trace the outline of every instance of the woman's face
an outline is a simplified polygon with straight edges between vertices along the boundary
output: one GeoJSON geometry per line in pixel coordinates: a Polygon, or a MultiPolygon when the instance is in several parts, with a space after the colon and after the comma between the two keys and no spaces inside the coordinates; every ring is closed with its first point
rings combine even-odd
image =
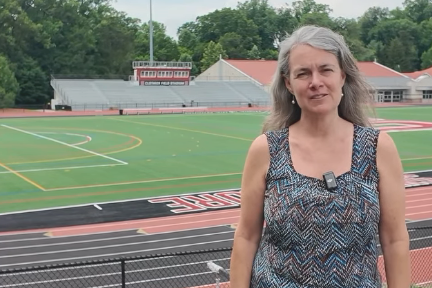
{"type": "Polygon", "coordinates": [[[291,50],[289,62],[290,70],[289,78],[285,79],[285,83],[290,92],[294,95],[296,103],[295,105],[299,105],[303,112],[318,113],[326,113],[333,112],[338,106],[341,100],[342,94],[342,90],[345,80],[345,73],[341,70],[336,56],[326,51],[314,48],[308,45],[300,45],[291,50]]]}

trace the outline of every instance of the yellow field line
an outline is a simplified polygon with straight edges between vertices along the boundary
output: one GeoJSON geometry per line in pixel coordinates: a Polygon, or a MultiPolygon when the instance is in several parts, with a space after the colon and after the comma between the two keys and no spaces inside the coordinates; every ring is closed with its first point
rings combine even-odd
{"type": "Polygon", "coordinates": [[[401,159],[401,161],[408,161],[419,160],[423,160],[432,159],[432,156],[429,156],[425,157],[421,157],[411,158],[401,159]]]}
{"type": "Polygon", "coordinates": [[[30,184],[34,186],[43,191],[46,191],[46,189],[40,185],[33,181],[16,171],[12,169],[4,164],[0,162],[0,166],[14,174],[30,184]]]}
{"type": "Polygon", "coordinates": [[[168,129],[185,131],[189,132],[205,134],[215,136],[229,138],[245,141],[249,141],[250,142],[254,140],[252,139],[244,138],[233,136],[208,132],[198,130],[194,130],[176,127],[161,125],[157,124],[153,124],[142,122],[138,122],[127,120],[121,120],[117,118],[108,118],[112,120],[125,122],[132,123],[140,125],[150,126],[164,128],[168,129]]]}
{"type": "Polygon", "coordinates": [[[121,182],[101,184],[100,184],[77,186],[62,187],[58,188],[47,189],[44,191],[49,191],[68,190],[75,189],[94,188],[111,186],[128,185],[137,184],[150,183],[159,182],[184,180],[204,178],[219,177],[228,176],[241,175],[242,173],[240,172],[238,173],[215,174],[192,176],[183,177],[155,179],[136,181],[121,182]]]}

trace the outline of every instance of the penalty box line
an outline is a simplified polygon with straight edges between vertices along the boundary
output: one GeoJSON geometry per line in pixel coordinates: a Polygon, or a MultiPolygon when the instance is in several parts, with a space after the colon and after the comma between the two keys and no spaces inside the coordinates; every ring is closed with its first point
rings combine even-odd
{"type": "Polygon", "coordinates": [[[128,164],[127,162],[108,156],[77,146],[72,145],[55,139],[38,134],[24,130],[6,125],[2,124],[1,126],[6,128],[20,132],[51,141],[64,145],[68,147],[80,150],[94,155],[108,159],[125,165],[128,164]]]}

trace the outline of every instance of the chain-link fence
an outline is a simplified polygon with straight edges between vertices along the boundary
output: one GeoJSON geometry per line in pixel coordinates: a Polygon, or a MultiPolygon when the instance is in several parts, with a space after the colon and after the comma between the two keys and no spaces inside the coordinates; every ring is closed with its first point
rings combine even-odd
{"type": "MultiPolygon", "coordinates": [[[[424,227],[409,227],[412,225],[408,225],[408,230],[410,238],[410,251],[411,273],[411,288],[420,287],[428,288],[432,287],[432,227],[428,226],[424,227]]],[[[385,266],[381,248],[381,246],[378,246],[380,255],[378,262],[378,266],[384,285],[386,282],[385,266]]]]}
{"type": "MultiPolygon", "coordinates": [[[[191,252],[186,252],[114,259],[106,259],[94,261],[25,268],[0,271],[0,288],[24,288],[28,287],[41,288],[107,288],[111,287],[120,288],[136,288],[141,287],[152,288],[159,287],[182,288],[229,288],[229,268],[231,253],[231,248],[225,248],[191,252]]],[[[432,287],[432,227],[409,228],[410,240],[410,252],[412,272],[412,287],[432,287]]],[[[385,287],[386,278],[384,261],[382,255],[381,246],[379,246],[379,254],[378,266],[385,287]]]]}
{"type": "Polygon", "coordinates": [[[143,288],[167,287],[174,288],[197,287],[227,287],[228,275],[217,269],[228,268],[231,254],[231,248],[223,248],[221,249],[156,255],[115,259],[104,259],[104,260],[26,268],[0,271],[0,288],[12,287],[17,288],[33,287],[38,288],[114,288],[143,288]]]}

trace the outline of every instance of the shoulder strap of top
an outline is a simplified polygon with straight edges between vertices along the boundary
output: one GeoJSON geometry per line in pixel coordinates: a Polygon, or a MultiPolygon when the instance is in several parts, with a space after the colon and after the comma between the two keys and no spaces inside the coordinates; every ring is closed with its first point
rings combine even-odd
{"type": "Polygon", "coordinates": [[[272,157],[276,154],[280,152],[280,148],[285,145],[284,144],[286,140],[287,142],[286,136],[287,136],[286,132],[286,129],[285,129],[274,131],[268,131],[263,134],[265,134],[267,138],[270,155],[272,157]]]}
{"type": "Polygon", "coordinates": [[[357,126],[354,139],[353,152],[353,167],[357,175],[363,178],[367,178],[371,176],[378,177],[377,165],[376,162],[377,146],[380,130],[371,127],[367,127],[357,126]]]}
{"type": "Polygon", "coordinates": [[[278,178],[282,172],[281,165],[285,166],[287,159],[287,128],[283,129],[274,131],[268,131],[264,133],[267,139],[270,156],[270,162],[269,169],[267,175],[267,179],[278,178]]]}

